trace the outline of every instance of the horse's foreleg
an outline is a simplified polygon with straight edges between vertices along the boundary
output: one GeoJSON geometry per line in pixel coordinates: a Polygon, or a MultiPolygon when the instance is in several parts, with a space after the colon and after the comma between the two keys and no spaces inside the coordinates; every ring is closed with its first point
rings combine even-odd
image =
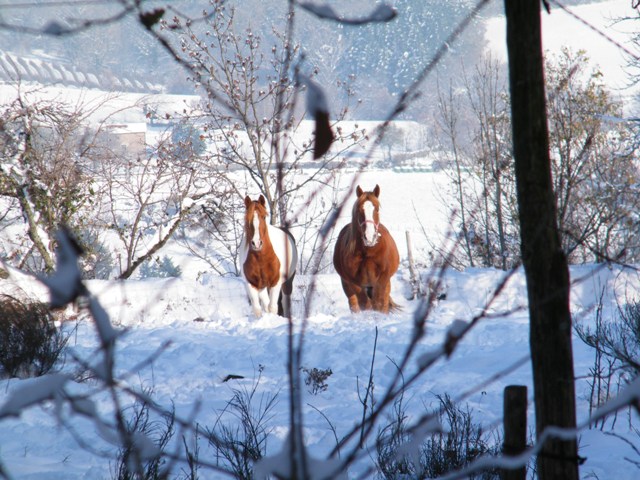
{"type": "Polygon", "coordinates": [[[358,300],[360,305],[361,310],[372,310],[371,291],[371,287],[360,288],[360,292],[358,296],[358,300]]]}
{"type": "Polygon", "coordinates": [[[247,283],[246,289],[248,294],[253,312],[255,317],[257,318],[261,317],[262,313],[262,309],[260,305],[261,303],[261,292],[251,284],[247,283]]]}
{"type": "Polygon", "coordinates": [[[390,306],[389,302],[391,286],[390,279],[385,282],[380,282],[380,284],[373,288],[372,297],[372,304],[373,310],[385,313],[389,313],[390,306]]]}
{"type": "Polygon", "coordinates": [[[358,313],[361,311],[362,301],[362,294],[366,297],[366,293],[359,287],[353,284],[342,279],[342,284],[343,290],[348,300],[350,311],[353,313],[358,313]]]}
{"type": "Polygon", "coordinates": [[[268,311],[271,313],[278,314],[278,302],[280,294],[281,288],[281,282],[279,282],[273,287],[269,288],[269,298],[268,311]]]}
{"type": "Polygon", "coordinates": [[[348,301],[351,313],[359,313],[361,310],[357,295],[353,294],[355,295],[348,296],[348,301]]]}
{"type": "Polygon", "coordinates": [[[263,288],[259,293],[261,307],[264,312],[270,312],[270,296],[269,289],[267,288],[263,288]]]}

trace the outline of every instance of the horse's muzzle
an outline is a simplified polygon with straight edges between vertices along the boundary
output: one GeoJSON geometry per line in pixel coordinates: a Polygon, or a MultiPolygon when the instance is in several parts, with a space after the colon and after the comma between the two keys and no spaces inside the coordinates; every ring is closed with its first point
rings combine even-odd
{"type": "Polygon", "coordinates": [[[366,247],[372,247],[376,245],[378,241],[378,239],[381,235],[378,230],[378,224],[371,220],[364,220],[360,225],[362,238],[363,242],[366,247]],[[369,231],[371,230],[366,228],[369,223],[373,226],[373,232],[369,231]],[[371,239],[367,238],[371,235],[366,235],[373,233],[373,234],[371,239]]]}
{"type": "Polygon", "coordinates": [[[378,242],[378,238],[381,236],[377,231],[373,239],[374,240],[369,240],[363,235],[362,237],[363,243],[366,247],[370,247],[368,248],[375,246],[378,242]]]}

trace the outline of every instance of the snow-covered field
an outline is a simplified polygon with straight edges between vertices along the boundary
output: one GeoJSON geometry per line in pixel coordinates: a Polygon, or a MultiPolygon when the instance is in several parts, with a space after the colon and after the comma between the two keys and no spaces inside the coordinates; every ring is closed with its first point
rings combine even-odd
{"type": "MultiPolygon", "coordinates": [[[[166,409],[175,406],[177,414],[187,418],[200,401],[196,421],[202,426],[211,428],[235,389],[252,388],[260,370],[259,395],[278,395],[269,423],[268,453],[274,455],[282,446],[289,422],[286,367],[288,321],[273,314],[253,319],[241,279],[204,276],[200,283],[187,274],[184,279],[152,279],[126,282],[90,281],[88,286],[108,311],[115,326],[129,330],[118,342],[117,369],[121,375],[163,348],[162,354],[151,364],[126,377],[132,389],[151,389],[153,398],[166,409]],[[224,382],[228,375],[238,375],[245,378],[224,382]]],[[[296,276],[294,307],[295,324],[299,327],[305,301],[312,300],[302,364],[305,368],[331,369],[327,390],[314,395],[304,390],[306,440],[313,457],[322,457],[336,445],[332,425],[338,437],[345,434],[363,414],[359,396],[368,377],[377,328],[378,334],[374,372],[375,394],[381,394],[395,372],[395,365],[412,334],[412,315],[419,301],[409,301],[408,271],[406,262],[393,280],[393,295],[404,311],[386,316],[370,313],[351,315],[336,274],[317,276],[313,298],[308,296],[310,277],[296,276]]],[[[441,360],[406,393],[405,402],[410,419],[437,405],[436,395],[471,393],[460,405],[471,408],[474,420],[490,431],[501,428],[503,387],[512,384],[527,385],[532,399],[530,362],[487,386],[481,383],[526,356],[528,351],[528,326],[524,277],[518,271],[491,310],[514,312],[479,322],[448,360],[441,360]]],[[[2,420],[0,460],[15,479],[86,479],[109,478],[114,461],[101,457],[115,450],[87,419],[64,408],[56,417],[56,402],[25,410],[19,418],[2,420]],[[81,448],[68,430],[69,425],[88,444],[81,448]]],[[[440,301],[428,321],[426,338],[420,343],[417,356],[436,349],[454,320],[469,320],[482,309],[504,273],[495,270],[475,269],[462,272],[448,271],[446,278],[446,299],[440,301]]],[[[599,289],[606,286],[605,318],[610,318],[619,302],[628,300],[640,282],[636,272],[583,267],[573,268],[572,307],[578,322],[591,322],[599,289]]],[[[439,177],[436,173],[399,174],[368,172],[359,179],[363,186],[381,182],[382,221],[388,225],[402,247],[402,230],[416,224],[416,211],[408,207],[410,200],[431,194],[423,186],[439,177]]],[[[581,469],[583,478],[592,473],[600,478],[637,479],[638,469],[624,458],[640,459],[622,439],[608,435],[606,431],[586,429],[580,434],[580,455],[588,459],[581,469]]],[[[586,376],[594,361],[594,353],[577,338],[574,342],[579,421],[584,422],[588,413],[586,376]]],[[[92,321],[83,319],[66,327],[78,326],[69,343],[75,355],[91,361],[98,343],[92,321]]],[[[444,228],[441,203],[423,201],[417,214],[433,228],[444,228]]],[[[624,410],[619,416],[615,432],[640,446],[640,438],[630,431],[628,420],[637,423],[637,414],[624,410]]],[[[3,399],[34,380],[12,379],[3,381],[3,399]]],[[[99,412],[107,417],[110,403],[105,392],[95,396],[99,412]]],[[[14,272],[19,284],[46,297],[46,291],[14,272]]],[[[71,385],[73,392],[92,391],[91,381],[71,385]]],[[[214,460],[212,450],[201,444],[200,459],[214,460]]],[[[71,373],[75,364],[69,359],[64,370],[71,373]]],[[[533,425],[533,406],[529,406],[529,426],[533,425]]],[[[218,478],[205,470],[201,478],[218,478]]],[[[0,289],[7,292],[8,284],[3,280],[0,289]]]]}
{"type": "MultiPolygon", "coordinates": [[[[166,280],[90,281],[87,285],[108,312],[115,327],[128,330],[117,342],[116,369],[121,376],[139,364],[145,365],[125,376],[130,388],[149,391],[157,403],[168,410],[174,406],[179,417],[191,416],[204,428],[212,428],[236,389],[252,389],[259,375],[258,400],[277,394],[275,405],[265,426],[270,430],[267,455],[274,456],[282,449],[289,422],[286,365],[288,322],[275,314],[253,319],[241,279],[198,274],[202,266],[183,257],[183,278],[166,280]],[[162,353],[151,363],[144,362],[160,349],[162,353]],[[244,377],[224,382],[230,374],[244,377]]],[[[376,332],[378,336],[373,378],[376,396],[381,394],[396,371],[396,364],[411,336],[417,300],[406,300],[409,292],[405,232],[410,230],[415,250],[424,254],[428,251],[423,227],[432,241],[442,237],[448,228],[447,211],[440,198],[446,191],[446,176],[441,172],[417,173],[385,172],[365,172],[357,182],[366,189],[381,185],[382,221],[396,238],[403,264],[392,282],[392,296],[404,309],[388,316],[370,313],[350,314],[337,274],[296,277],[293,302],[294,322],[299,328],[305,303],[311,300],[302,365],[307,368],[331,369],[327,390],[314,394],[304,389],[303,398],[306,443],[312,456],[321,459],[362,416],[361,396],[369,375],[376,332]],[[308,285],[316,281],[312,297],[308,285]]],[[[513,384],[529,386],[529,427],[534,428],[530,362],[484,386],[484,381],[526,357],[528,350],[528,322],[523,272],[516,272],[490,311],[511,313],[484,319],[464,338],[450,358],[437,362],[404,396],[407,413],[411,419],[438,405],[436,395],[450,394],[453,399],[469,391],[460,406],[470,406],[474,419],[489,431],[501,429],[503,387],[513,384]]],[[[51,401],[22,411],[20,417],[0,420],[0,473],[16,479],[106,479],[114,477],[114,447],[87,417],[72,412],[62,403],[51,401]]],[[[636,411],[624,410],[618,414],[614,436],[610,435],[611,420],[603,430],[583,428],[580,437],[580,455],[587,460],[581,468],[581,478],[628,480],[640,478],[640,470],[632,462],[640,462],[640,455],[628,442],[640,449],[640,437],[632,430],[640,425],[636,411]]],[[[505,273],[495,270],[471,269],[461,272],[449,271],[445,277],[446,297],[438,303],[427,323],[427,334],[418,347],[417,357],[438,348],[454,320],[468,321],[482,309],[505,273]]],[[[603,299],[604,318],[612,318],[619,302],[630,301],[639,290],[640,279],[636,271],[584,266],[572,268],[572,308],[576,322],[593,323],[595,304],[603,287],[607,293],[603,299]]],[[[584,423],[588,415],[588,374],[594,363],[594,352],[576,338],[574,344],[578,422],[584,423]]],[[[87,361],[95,359],[98,342],[93,323],[85,317],[64,326],[73,330],[69,344],[74,355],[87,361]]],[[[592,34],[569,35],[567,42],[577,40],[602,67],[615,56],[604,40],[591,46],[592,34]]],[[[107,418],[112,404],[107,392],[92,392],[97,383],[87,380],[66,385],[73,393],[92,393],[100,417],[107,418]]],[[[0,280],[0,293],[20,288],[47,299],[44,287],[13,270],[11,280],[0,280]]],[[[36,381],[14,379],[1,381],[0,406],[16,392],[36,381]]],[[[490,47],[499,53],[504,37],[503,20],[489,20],[490,47]]],[[[609,20],[588,4],[577,11],[602,28],[609,20]]],[[[557,31],[565,31],[576,23],[556,10],[545,24],[561,18],[557,31]]],[[[376,454],[371,445],[351,474],[354,478],[376,454]]],[[[199,454],[202,460],[216,462],[213,450],[202,441],[199,454]]],[[[606,67],[605,79],[621,78],[620,58],[616,66],[606,67]]],[[[626,0],[603,2],[609,11],[620,12],[626,0]]],[[[71,374],[77,366],[69,355],[63,371],[71,374]]],[[[201,479],[219,478],[210,471],[202,470],[201,479]]],[[[186,441],[194,448],[192,436],[186,435],[186,441]]],[[[350,180],[346,173],[341,180],[345,184],[350,180]]],[[[431,273],[424,269],[420,272],[425,278],[431,273]]],[[[545,41],[555,37],[546,33],[545,41]]]]}

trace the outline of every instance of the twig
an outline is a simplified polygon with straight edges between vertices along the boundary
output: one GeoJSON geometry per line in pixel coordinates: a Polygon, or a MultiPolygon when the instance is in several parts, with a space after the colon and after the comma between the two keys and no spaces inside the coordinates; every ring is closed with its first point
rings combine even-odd
{"type": "MultiPolygon", "coordinates": [[[[373,390],[374,386],[373,377],[373,372],[374,366],[377,347],[378,333],[378,328],[376,325],[375,332],[375,336],[373,349],[368,383],[365,394],[364,400],[362,401],[363,405],[363,411],[361,423],[360,443],[359,441],[360,448],[364,448],[365,432],[365,421],[367,413],[367,405],[369,396],[373,397],[373,390]]],[[[373,400],[372,402],[372,411],[373,409],[373,400]]]]}

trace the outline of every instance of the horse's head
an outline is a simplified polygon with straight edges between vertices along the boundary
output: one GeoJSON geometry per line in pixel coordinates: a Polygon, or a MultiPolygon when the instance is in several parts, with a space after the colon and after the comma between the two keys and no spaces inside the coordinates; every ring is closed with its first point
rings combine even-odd
{"type": "Polygon", "coordinates": [[[245,217],[245,233],[248,244],[251,250],[260,251],[264,245],[264,241],[267,237],[267,224],[266,220],[267,214],[266,201],[263,195],[260,195],[258,200],[253,200],[247,195],[244,200],[246,208],[245,217]]]}
{"type": "Polygon", "coordinates": [[[352,216],[353,223],[357,228],[362,238],[363,242],[366,247],[372,247],[376,245],[380,236],[378,231],[379,225],[379,214],[380,204],[379,200],[380,188],[377,184],[373,191],[365,192],[357,185],[356,192],[357,199],[354,205],[352,216]]]}

